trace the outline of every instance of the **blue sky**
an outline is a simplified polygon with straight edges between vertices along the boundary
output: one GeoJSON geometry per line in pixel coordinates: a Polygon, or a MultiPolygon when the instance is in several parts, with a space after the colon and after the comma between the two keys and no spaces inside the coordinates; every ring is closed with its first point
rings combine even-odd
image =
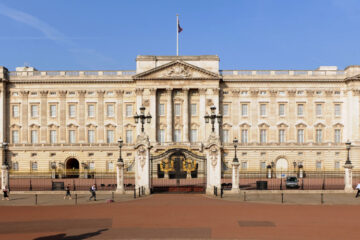
{"type": "Polygon", "coordinates": [[[215,54],[220,56],[220,69],[314,69],[321,65],[337,65],[341,70],[347,66],[360,64],[360,0],[224,0],[220,1],[202,0],[183,0],[179,1],[147,0],[143,1],[97,0],[0,0],[0,65],[12,70],[17,66],[22,66],[26,63],[41,70],[135,70],[135,59],[137,55],[176,55],[176,14],[180,14],[180,23],[183,31],[180,35],[180,55],[206,55],[215,54]]]}

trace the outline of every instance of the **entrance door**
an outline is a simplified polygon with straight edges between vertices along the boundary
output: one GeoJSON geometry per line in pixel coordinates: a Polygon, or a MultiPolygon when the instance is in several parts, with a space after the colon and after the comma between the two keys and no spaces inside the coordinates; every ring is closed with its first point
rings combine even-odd
{"type": "Polygon", "coordinates": [[[281,158],[277,160],[276,165],[276,174],[277,178],[285,178],[287,174],[286,174],[288,171],[288,161],[286,159],[282,158],[281,158]]]}
{"type": "Polygon", "coordinates": [[[74,158],[71,158],[66,161],[66,177],[69,178],[78,178],[79,176],[79,162],[78,160],[74,158]]]}

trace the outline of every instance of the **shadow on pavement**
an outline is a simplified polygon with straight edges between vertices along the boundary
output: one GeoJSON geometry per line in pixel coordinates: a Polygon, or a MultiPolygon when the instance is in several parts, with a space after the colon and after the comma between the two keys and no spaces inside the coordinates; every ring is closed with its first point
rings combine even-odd
{"type": "Polygon", "coordinates": [[[79,240],[86,239],[99,235],[103,232],[109,230],[107,229],[101,229],[95,232],[86,233],[78,235],[68,236],[67,235],[63,233],[49,236],[41,237],[33,239],[36,240],[79,240]]]}

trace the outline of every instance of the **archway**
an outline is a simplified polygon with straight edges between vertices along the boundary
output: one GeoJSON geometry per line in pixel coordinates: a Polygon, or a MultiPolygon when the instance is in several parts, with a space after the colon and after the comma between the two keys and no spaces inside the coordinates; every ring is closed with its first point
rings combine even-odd
{"type": "Polygon", "coordinates": [[[286,177],[286,176],[288,169],[288,161],[284,158],[279,158],[276,162],[276,176],[277,178],[281,178],[286,177]]]}
{"type": "Polygon", "coordinates": [[[79,162],[78,160],[74,158],[71,158],[67,160],[65,165],[66,169],[66,177],[71,178],[78,178],[79,176],[79,162]]]}

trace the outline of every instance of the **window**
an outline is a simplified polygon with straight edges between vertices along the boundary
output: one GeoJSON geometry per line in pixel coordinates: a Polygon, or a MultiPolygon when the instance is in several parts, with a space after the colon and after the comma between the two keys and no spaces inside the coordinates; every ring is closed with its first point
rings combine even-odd
{"type": "Polygon", "coordinates": [[[13,105],[12,108],[12,116],[15,118],[19,117],[19,106],[17,105],[13,105]]]}
{"type": "Polygon", "coordinates": [[[228,104],[224,104],[223,107],[223,116],[229,116],[229,105],[228,104]]]}
{"type": "Polygon", "coordinates": [[[113,143],[114,141],[114,131],[112,130],[107,130],[107,143],[113,143]]]}
{"type": "Polygon", "coordinates": [[[335,129],[334,132],[334,142],[336,143],[340,143],[341,141],[341,130],[339,129],[335,129]]]}
{"type": "Polygon", "coordinates": [[[114,104],[108,104],[107,107],[107,117],[114,117],[114,104]]]}
{"type": "Polygon", "coordinates": [[[181,130],[177,129],[174,131],[174,141],[177,142],[181,142],[181,130]]]}
{"type": "Polygon", "coordinates": [[[247,143],[248,141],[248,130],[246,129],[242,129],[241,132],[241,143],[247,143]]]}
{"type": "Polygon", "coordinates": [[[279,141],[280,143],[284,143],[285,141],[285,130],[284,129],[280,129],[279,132],[279,141]]]}
{"type": "Polygon", "coordinates": [[[261,162],[260,164],[260,168],[263,170],[266,169],[266,162],[261,162]]]}
{"type": "Polygon", "coordinates": [[[316,168],[317,170],[321,170],[322,166],[322,162],[321,161],[317,161],[316,164],[316,168]]]}
{"type": "Polygon", "coordinates": [[[50,117],[56,117],[56,105],[50,105],[50,117]]]}
{"type": "Polygon", "coordinates": [[[299,116],[303,116],[304,114],[304,104],[298,104],[297,107],[297,115],[299,116]]]}
{"type": "Polygon", "coordinates": [[[50,143],[53,144],[57,142],[57,134],[56,130],[50,130],[50,143]]]}
{"type": "Polygon", "coordinates": [[[260,104],[260,116],[265,116],[266,114],[266,104],[260,104]]]}
{"type": "Polygon", "coordinates": [[[248,105],[246,104],[241,104],[241,115],[244,116],[248,116],[248,105]]]}
{"type": "Polygon", "coordinates": [[[12,143],[19,143],[19,131],[17,130],[13,130],[12,133],[12,143]]]}
{"type": "Polygon", "coordinates": [[[180,116],[181,114],[180,104],[175,104],[174,106],[175,116],[180,116]]]}
{"type": "Polygon", "coordinates": [[[197,129],[191,129],[190,136],[190,142],[195,143],[193,142],[197,142],[197,129]]]}
{"type": "Polygon", "coordinates": [[[335,116],[341,116],[341,105],[339,104],[335,104],[335,116]]]}
{"type": "Polygon", "coordinates": [[[31,117],[38,117],[38,105],[31,105],[31,117]]]}
{"type": "Polygon", "coordinates": [[[38,166],[37,162],[31,162],[31,170],[36,171],[38,170],[38,166]]]}
{"type": "Polygon", "coordinates": [[[76,106],[74,105],[69,105],[69,116],[70,118],[74,118],[76,115],[76,106]]]}
{"type": "Polygon", "coordinates": [[[107,169],[110,171],[114,170],[114,166],[113,162],[108,162],[107,169]]]}
{"type": "Polygon", "coordinates": [[[95,141],[95,131],[93,130],[88,130],[88,143],[94,143],[95,141]]]}
{"type": "Polygon", "coordinates": [[[224,130],[222,131],[223,135],[222,133],[223,141],[224,143],[228,143],[229,141],[229,131],[228,130],[224,130]]]}
{"type": "Polygon", "coordinates": [[[164,116],[165,114],[165,105],[163,104],[159,104],[159,116],[164,116]]]}
{"type": "Polygon", "coordinates": [[[260,132],[260,143],[266,143],[266,130],[265,129],[261,129],[260,132]]]}
{"type": "Polygon", "coordinates": [[[196,116],[197,114],[197,104],[191,104],[191,116],[196,116]]]}
{"type": "Polygon", "coordinates": [[[31,143],[34,144],[38,143],[38,131],[36,130],[31,130],[31,143]]]}
{"type": "Polygon", "coordinates": [[[285,104],[279,104],[279,116],[285,116],[285,104]]]}
{"type": "Polygon", "coordinates": [[[316,141],[317,143],[321,143],[322,141],[322,130],[320,129],[316,129],[316,141]]]}
{"type": "Polygon", "coordinates": [[[69,143],[75,143],[76,141],[76,137],[75,130],[69,130],[69,143]]]}
{"type": "Polygon", "coordinates": [[[316,114],[317,116],[321,116],[322,114],[322,104],[316,104],[316,114]]]}
{"type": "Polygon", "coordinates": [[[266,95],[266,91],[260,91],[260,95],[266,95]]]}
{"type": "Polygon", "coordinates": [[[91,170],[95,170],[95,163],[94,162],[90,162],[89,165],[89,169],[91,170]]]}
{"type": "Polygon", "coordinates": [[[126,117],[132,117],[133,113],[133,108],[132,104],[126,104],[126,117]]]}
{"type": "Polygon", "coordinates": [[[241,91],[241,93],[239,94],[243,95],[247,95],[249,93],[246,91],[241,91]]]}
{"type": "Polygon", "coordinates": [[[88,117],[95,117],[95,105],[88,105],[88,117]]]}
{"type": "Polygon", "coordinates": [[[18,162],[13,162],[13,170],[18,171],[19,170],[19,166],[18,162]]]}
{"type": "Polygon", "coordinates": [[[297,142],[300,143],[304,143],[304,130],[302,129],[298,129],[297,134],[297,142]]]}
{"type": "Polygon", "coordinates": [[[159,129],[158,134],[158,142],[163,143],[165,142],[165,130],[163,129],[159,129]]]}
{"type": "Polygon", "coordinates": [[[241,164],[241,168],[244,170],[248,169],[247,168],[247,162],[242,162],[241,164]]]}
{"type": "Polygon", "coordinates": [[[126,130],[126,143],[131,144],[133,140],[132,139],[132,134],[133,136],[132,131],[133,130],[126,130]]]}
{"type": "Polygon", "coordinates": [[[334,168],[337,170],[341,169],[340,168],[340,163],[341,162],[337,161],[336,160],[334,168]]]}

